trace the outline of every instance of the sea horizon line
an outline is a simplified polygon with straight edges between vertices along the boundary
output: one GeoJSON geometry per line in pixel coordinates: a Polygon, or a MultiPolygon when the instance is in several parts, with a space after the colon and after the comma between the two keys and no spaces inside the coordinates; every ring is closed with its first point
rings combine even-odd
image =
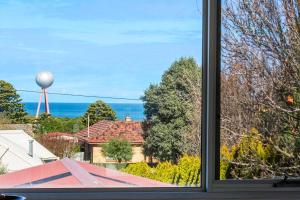
{"type": "MultiPolygon", "coordinates": [[[[49,104],[57,104],[61,103],[68,104],[91,104],[95,102],[49,102],[49,104]]],[[[140,104],[142,105],[143,103],[125,102],[127,103],[123,102],[106,102],[104,103],[111,104],[140,104]]],[[[29,103],[38,104],[38,102],[34,102],[28,101],[29,102],[25,101],[27,102],[21,102],[22,104],[29,103]]],[[[44,102],[41,103],[44,104],[44,102]]]]}

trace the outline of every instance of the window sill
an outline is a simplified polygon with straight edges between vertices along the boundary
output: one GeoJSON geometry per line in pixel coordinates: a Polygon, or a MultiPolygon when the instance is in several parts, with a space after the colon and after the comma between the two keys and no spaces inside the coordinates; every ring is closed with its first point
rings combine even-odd
{"type": "Polygon", "coordinates": [[[24,196],[29,200],[55,200],[96,200],[96,199],[103,200],[121,200],[125,199],[136,200],[149,200],[153,199],[158,200],[168,200],[203,199],[207,200],[214,199],[214,200],[219,199],[259,199],[299,199],[300,191],[255,191],[239,192],[235,191],[221,192],[201,192],[189,191],[185,192],[169,191],[136,191],[132,191],[128,190],[120,191],[120,189],[110,189],[105,191],[101,191],[80,189],[72,189],[71,191],[68,189],[17,189],[18,191],[13,192],[12,190],[8,192],[9,191],[0,190],[0,193],[12,194],[16,194],[24,196]]]}

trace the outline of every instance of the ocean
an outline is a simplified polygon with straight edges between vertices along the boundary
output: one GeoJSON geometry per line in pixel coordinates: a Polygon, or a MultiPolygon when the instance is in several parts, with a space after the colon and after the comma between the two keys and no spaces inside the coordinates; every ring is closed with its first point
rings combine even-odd
{"type": "MultiPolygon", "coordinates": [[[[49,103],[51,115],[55,117],[63,117],[74,118],[82,116],[86,111],[88,107],[91,104],[87,103],[49,103]]],[[[130,116],[133,120],[142,121],[144,118],[144,111],[143,104],[123,103],[108,103],[116,113],[119,120],[124,120],[125,116],[130,116]]],[[[30,115],[35,116],[37,108],[37,103],[30,102],[26,102],[22,104],[24,104],[26,112],[30,115]]],[[[41,111],[39,112],[44,112],[44,105],[42,102],[41,107],[41,111]]]]}

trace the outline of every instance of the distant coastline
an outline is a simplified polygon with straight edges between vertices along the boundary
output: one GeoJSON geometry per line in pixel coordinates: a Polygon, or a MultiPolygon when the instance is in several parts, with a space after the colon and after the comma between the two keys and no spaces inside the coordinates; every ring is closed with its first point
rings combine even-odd
{"type": "MultiPolygon", "coordinates": [[[[50,103],[50,111],[52,116],[59,117],[63,117],[74,118],[82,116],[86,111],[90,103],[50,103]]],[[[119,120],[123,120],[128,114],[133,120],[141,121],[145,118],[144,115],[144,111],[143,104],[141,103],[108,103],[116,113],[119,120]]],[[[29,115],[34,116],[36,113],[37,106],[37,102],[23,102],[26,111],[29,115]]],[[[42,102],[41,108],[41,112],[44,112],[44,105],[42,102]]]]}

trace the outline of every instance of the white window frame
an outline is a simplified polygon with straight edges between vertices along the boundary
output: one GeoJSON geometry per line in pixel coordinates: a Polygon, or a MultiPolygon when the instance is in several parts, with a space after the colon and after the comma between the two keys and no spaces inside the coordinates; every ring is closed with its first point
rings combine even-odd
{"type": "Polygon", "coordinates": [[[201,178],[202,184],[201,188],[180,187],[164,188],[35,188],[20,188],[0,189],[0,193],[24,195],[27,199],[52,200],[68,199],[77,200],[97,199],[116,200],[128,199],[133,200],[154,200],[163,199],[167,200],[186,199],[275,199],[299,199],[300,191],[298,188],[273,188],[270,181],[240,181],[236,180],[224,181],[217,180],[218,172],[219,144],[219,127],[220,117],[218,112],[220,104],[219,91],[220,59],[220,55],[221,5],[221,0],[203,0],[203,19],[202,23],[203,51],[202,59],[203,73],[203,85],[202,94],[203,98],[202,111],[202,145],[201,149],[202,159],[202,169],[201,178]]]}

